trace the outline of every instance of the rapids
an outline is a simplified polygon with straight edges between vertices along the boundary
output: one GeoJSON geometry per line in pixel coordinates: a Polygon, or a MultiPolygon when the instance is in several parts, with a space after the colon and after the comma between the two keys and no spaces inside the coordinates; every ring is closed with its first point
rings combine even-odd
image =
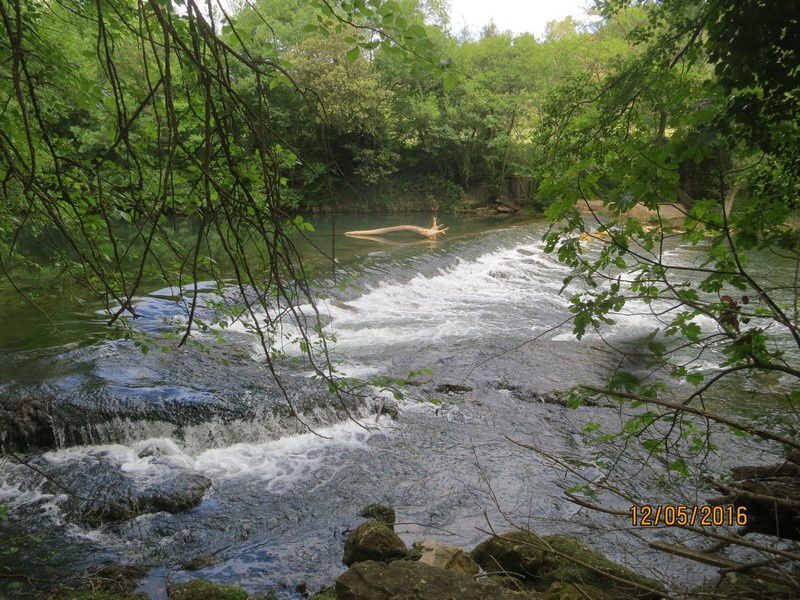
{"type": "MultiPolygon", "coordinates": [[[[340,242],[338,273],[352,284],[321,290],[318,304],[336,368],[348,377],[406,377],[410,372],[431,369],[405,390],[397,419],[375,415],[375,405],[395,402],[377,387],[342,406],[295,360],[280,366],[281,379],[310,431],[287,409],[286,400],[262,365],[259,347],[241,323],[233,323],[212,353],[191,349],[143,354],[129,341],[98,339],[77,325],[77,340],[37,347],[19,343],[18,329],[4,346],[0,388],[5,406],[31,417],[8,442],[40,473],[59,473],[58,486],[6,457],[0,464],[0,505],[10,505],[13,522],[40,536],[20,551],[20,562],[32,574],[72,573],[107,562],[147,565],[151,570],[142,590],[163,599],[165,582],[200,577],[238,585],[258,594],[274,588],[284,597],[295,597],[294,586],[304,580],[312,590],[330,582],[343,570],[340,560],[343,540],[363,505],[380,500],[398,510],[398,531],[407,542],[429,537],[470,548],[492,527],[505,528],[509,519],[545,533],[568,532],[644,574],[699,582],[714,571],[651,551],[647,539],[673,539],[669,531],[629,533],[617,517],[587,512],[564,500],[561,485],[564,474],[541,456],[508,440],[527,442],[581,462],[586,476],[601,477],[581,429],[590,421],[612,426],[620,421],[616,411],[594,406],[573,410],[545,401],[547,393],[579,383],[602,383],[621,358],[595,334],[578,341],[570,334],[568,293],[560,294],[567,270],[543,250],[544,223],[537,221],[488,222],[463,218],[440,244],[403,242],[382,247],[361,239],[340,242]],[[177,474],[205,478],[211,485],[199,504],[183,512],[153,512],[101,525],[82,520],[66,490],[89,496],[113,479],[133,488],[157,485],[177,474]],[[213,565],[189,574],[181,565],[200,556],[213,556],[213,565]]],[[[142,329],[156,334],[182,322],[186,308],[178,290],[158,290],[137,300],[142,329]]],[[[649,308],[633,305],[620,315],[605,341],[632,349],[659,323],[649,308]]],[[[657,498],[660,492],[638,469],[635,459],[627,466],[643,498],[657,498]]],[[[754,450],[732,443],[716,461],[733,464],[754,450]]],[[[318,225],[315,243],[330,244],[332,231],[318,225]]],[[[286,325],[284,351],[296,357],[290,325],[286,325]]],[[[673,249],[675,260],[692,261],[691,253],[680,247],[673,249]]],[[[741,397],[761,391],[756,381],[741,397]]]]}

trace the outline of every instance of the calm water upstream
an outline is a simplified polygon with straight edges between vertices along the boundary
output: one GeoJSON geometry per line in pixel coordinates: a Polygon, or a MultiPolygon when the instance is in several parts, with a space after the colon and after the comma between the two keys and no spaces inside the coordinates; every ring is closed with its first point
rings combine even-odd
{"type": "MultiPolygon", "coordinates": [[[[613,425],[619,416],[599,408],[572,410],[540,400],[543,394],[582,382],[601,382],[621,358],[596,336],[574,341],[570,326],[558,327],[569,316],[567,298],[559,293],[566,270],[542,250],[542,221],[449,216],[450,233],[437,244],[399,236],[384,244],[334,235],[330,223],[318,218],[311,242],[329,251],[334,240],[338,277],[348,285],[320,291],[319,309],[333,341],[331,355],[340,372],[354,377],[405,376],[412,370],[431,369],[400,401],[398,419],[373,414],[382,392],[376,389],[345,407],[333,401],[302,365],[289,360],[279,368],[288,393],[316,433],[310,433],[288,412],[284,398],[259,360],[258,346],[241,322],[230,327],[214,353],[195,349],[141,354],[130,341],[106,339],[100,308],[75,290],[37,296],[52,323],[5,288],[0,289],[0,395],[30,417],[19,441],[50,448],[29,453],[27,460],[58,482],[47,481],[7,458],[0,462],[0,504],[12,505],[13,522],[40,535],[20,551],[19,564],[32,573],[76,572],[108,561],[147,565],[151,570],[143,589],[162,599],[165,581],[202,577],[243,586],[260,594],[272,588],[291,598],[295,584],[305,580],[312,589],[331,582],[341,570],[342,543],[363,505],[380,500],[396,507],[401,535],[407,542],[432,537],[467,548],[485,536],[486,520],[503,529],[506,517],[545,532],[566,532],[584,537],[589,544],[646,574],[700,581],[712,571],[651,553],[644,540],[626,537],[623,524],[608,515],[587,515],[562,499],[559,473],[543,458],[507,441],[506,436],[579,459],[589,454],[581,428],[589,420],[613,425]],[[115,486],[135,494],[172,487],[190,491],[200,485],[202,502],[178,513],[154,512],[111,522],[88,518],[83,501],[115,486]],[[196,557],[213,558],[201,572],[186,572],[181,565],[196,557]]],[[[152,290],[138,299],[139,329],[157,333],[180,325],[187,309],[176,290],[152,290]]],[[[629,348],[658,324],[648,310],[633,305],[609,330],[607,339],[629,348]]],[[[336,232],[410,222],[427,225],[429,217],[423,216],[338,218],[336,232]]],[[[750,382],[738,389],[733,402],[749,404],[776,382],[750,382]]],[[[304,252],[326,278],[331,266],[313,256],[311,244],[303,241],[304,252]]],[[[753,449],[730,447],[720,459],[734,463],[753,449]]],[[[670,251],[672,260],[692,262],[693,252],[680,246],[670,251]]],[[[658,499],[657,486],[642,480],[640,491],[658,499]]],[[[291,328],[286,326],[285,351],[292,355],[291,328]]]]}

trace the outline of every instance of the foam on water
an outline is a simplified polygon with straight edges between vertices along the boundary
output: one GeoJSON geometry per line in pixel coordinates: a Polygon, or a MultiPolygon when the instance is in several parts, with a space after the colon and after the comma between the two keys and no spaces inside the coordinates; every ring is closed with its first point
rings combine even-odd
{"type": "MultiPolygon", "coordinates": [[[[534,331],[551,326],[565,317],[568,300],[559,293],[568,269],[546,254],[540,242],[530,241],[481,254],[473,259],[458,258],[453,264],[426,269],[406,281],[398,282],[390,276],[372,283],[363,294],[344,303],[320,300],[317,307],[326,325],[325,332],[332,342],[329,346],[340,370],[351,376],[369,374],[375,371],[375,361],[399,346],[414,346],[439,344],[446,340],[505,333],[511,328],[515,331],[534,331]]],[[[272,345],[288,354],[298,355],[300,333],[295,323],[284,319],[272,345]]],[[[245,321],[230,324],[230,330],[245,332],[253,330],[245,321]]],[[[313,314],[310,305],[298,306],[298,313],[310,318],[313,314]]],[[[255,343],[253,353],[258,356],[264,355],[260,343],[255,343]]],[[[320,341],[314,335],[311,342],[320,341]]]]}
{"type": "Polygon", "coordinates": [[[432,276],[418,275],[403,284],[384,282],[348,304],[349,310],[329,304],[325,307],[332,320],[330,327],[336,338],[336,350],[343,353],[356,352],[379,346],[392,346],[422,342],[435,344],[452,337],[469,337],[505,332],[510,328],[532,330],[546,323],[548,314],[563,311],[567,303],[558,293],[566,269],[545,255],[539,244],[525,244],[510,249],[506,248],[484,254],[473,260],[465,260],[432,276]]]}
{"type": "MultiPolygon", "coordinates": [[[[140,483],[159,478],[175,470],[194,471],[207,475],[215,484],[225,479],[244,476],[262,480],[270,492],[278,493],[313,475],[322,464],[326,452],[333,447],[345,449],[363,447],[373,434],[386,430],[392,426],[389,418],[373,419],[348,421],[305,433],[259,443],[241,443],[191,454],[170,438],[152,438],[128,445],[118,444],[73,447],[49,452],[42,455],[39,467],[47,473],[48,466],[79,465],[88,458],[116,463],[120,471],[135,478],[140,483]]],[[[37,504],[37,509],[43,517],[48,516],[58,520],[58,502],[67,496],[43,493],[41,483],[32,487],[26,484],[26,479],[30,474],[24,466],[4,470],[4,477],[0,482],[0,504],[9,504],[13,507],[37,504]]]]}
{"type": "Polygon", "coordinates": [[[275,491],[291,484],[294,479],[313,472],[321,463],[323,455],[320,451],[323,447],[333,445],[343,448],[363,446],[372,433],[384,429],[389,425],[384,419],[377,423],[373,422],[357,422],[349,421],[331,426],[317,431],[288,437],[260,444],[243,443],[221,448],[206,450],[195,458],[193,462],[194,468],[214,478],[226,478],[244,476],[266,480],[269,491],[275,491]]]}

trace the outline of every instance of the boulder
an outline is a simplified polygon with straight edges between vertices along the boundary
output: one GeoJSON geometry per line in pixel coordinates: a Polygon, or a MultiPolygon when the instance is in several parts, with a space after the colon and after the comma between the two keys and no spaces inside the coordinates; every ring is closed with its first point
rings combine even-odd
{"type": "Polygon", "coordinates": [[[459,572],[432,567],[424,563],[412,561],[395,561],[387,564],[370,561],[356,564],[336,580],[336,600],[485,600],[489,597],[493,600],[524,600],[530,597],[503,588],[492,583],[479,583],[472,578],[459,572]]]}
{"type": "Polygon", "coordinates": [[[374,503],[363,508],[359,515],[360,516],[368,519],[372,519],[383,522],[389,527],[393,529],[396,522],[396,514],[393,508],[387,505],[378,503],[374,503]]]}
{"type": "Polygon", "coordinates": [[[414,545],[414,549],[420,554],[419,558],[419,562],[435,567],[450,570],[458,571],[470,576],[476,575],[479,571],[479,567],[472,557],[461,549],[453,546],[449,546],[433,540],[418,543],[414,545]]]}
{"type": "Polygon", "coordinates": [[[374,519],[365,522],[355,529],[347,538],[344,548],[343,563],[348,566],[364,561],[383,561],[406,556],[408,551],[404,543],[386,523],[374,519]]]}
{"type": "Polygon", "coordinates": [[[197,579],[188,582],[169,586],[167,591],[170,600],[248,600],[249,595],[243,590],[234,586],[218,584],[205,580],[197,579]]]}
{"type": "MultiPolygon", "coordinates": [[[[589,586],[601,591],[611,598],[635,598],[651,600],[657,600],[664,595],[663,586],[657,582],[638,575],[626,568],[611,561],[603,555],[591,549],[578,539],[570,536],[560,535],[552,535],[541,538],[548,548],[544,555],[544,559],[538,570],[537,587],[549,586],[553,590],[553,584],[559,584],[589,586]]],[[[569,593],[569,588],[564,586],[563,593],[569,593]]],[[[568,597],[555,595],[555,598],[568,597]]]]}
{"type": "Polygon", "coordinates": [[[490,573],[502,573],[523,579],[536,579],[540,568],[544,563],[544,554],[542,538],[530,532],[517,530],[508,532],[499,536],[494,536],[479,544],[472,552],[472,557],[483,569],[490,573]]]}

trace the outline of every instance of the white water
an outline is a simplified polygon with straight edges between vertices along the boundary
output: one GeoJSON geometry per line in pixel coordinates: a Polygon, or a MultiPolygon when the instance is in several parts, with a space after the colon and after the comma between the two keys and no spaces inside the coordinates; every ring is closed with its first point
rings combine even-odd
{"type": "MultiPolygon", "coordinates": [[[[117,465],[121,472],[134,478],[137,484],[144,487],[150,482],[176,470],[202,473],[212,480],[212,488],[228,479],[243,477],[263,481],[265,491],[274,494],[284,493],[314,477],[315,472],[321,468],[328,453],[364,447],[371,436],[386,431],[392,427],[391,419],[384,417],[378,420],[347,421],[306,433],[258,443],[241,443],[191,454],[170,438],[152,438],[127,445],[113,444],[73,447],[45,453],[40,458],[39,469],[74,464],[74,468],[84,468],[87,460],[107,461],[117,465]]],[[[60,511],[60,502],[68,497],[64,494],[52,494],[42,491],[43,481],[31,486],[26,466],[6,469],[0,484],[0,503],[16,508],[27,505],[34,505],[39,518],[58,524],[65,523],[60,511]]],[[[93,535],[92,530],[74,526],[73,532],[82,536],[93,535]]]]}
{"type": "MultiPolygon", "coordinates": [[[[449,341],[479,338],[485,336],[542,336],[555,341],[575,340],[572,328],[569,297],[581,289],[573,283],[563,290],[563,280],[571,273],[554,255],[546,253],[537,230],[524,242],[499,248],[470,259],[459,258],[456,263],[420,272],[409,280],[397,282],[395,274],[361,285],[367,288],[361,295],[344,303],[319,301],[317,308],[328,324],[324,330],[328,340],[328,348],[342,374],[361,377],[379,372],[387,358],[401,350],[443,346],[449,341]]],[[[603,327],[603,339],[610,341],[629,341],[647,336],[657,329],[663,330],[675,315],[671,304],[661,301],[650,304],[634,300],[627,303],[621,312],[610,315],[615,323],[603,327]]],[[[300,332],[295,323],[284,320],[273,346],[290,355],[300,356],[300,332]]],[[[690,266],[698,255],[691,247],[678,247],[665,251],[663,262],[678,266],[690,266]]],[[[694,319],[706,335],[719,330],[713,319],[700,316],[694,319]]],[[[695,366],[716,367],[719,361],[707,356],[695,366]]],[[[311,306],[298,306],[298,312],[308,318],[313,317],[311,306]]],[[[587,330],[586,340],[600,340],[600,334],[587,330]]],[[[231,323],[231,329],[248,330],[244,323],[231,323]]],[[[254,355],[263,356],[261,344],[255,344],[254,355]]],[[[313,345],[321,342],[316,335],[308,334],[313,345]]]]}

